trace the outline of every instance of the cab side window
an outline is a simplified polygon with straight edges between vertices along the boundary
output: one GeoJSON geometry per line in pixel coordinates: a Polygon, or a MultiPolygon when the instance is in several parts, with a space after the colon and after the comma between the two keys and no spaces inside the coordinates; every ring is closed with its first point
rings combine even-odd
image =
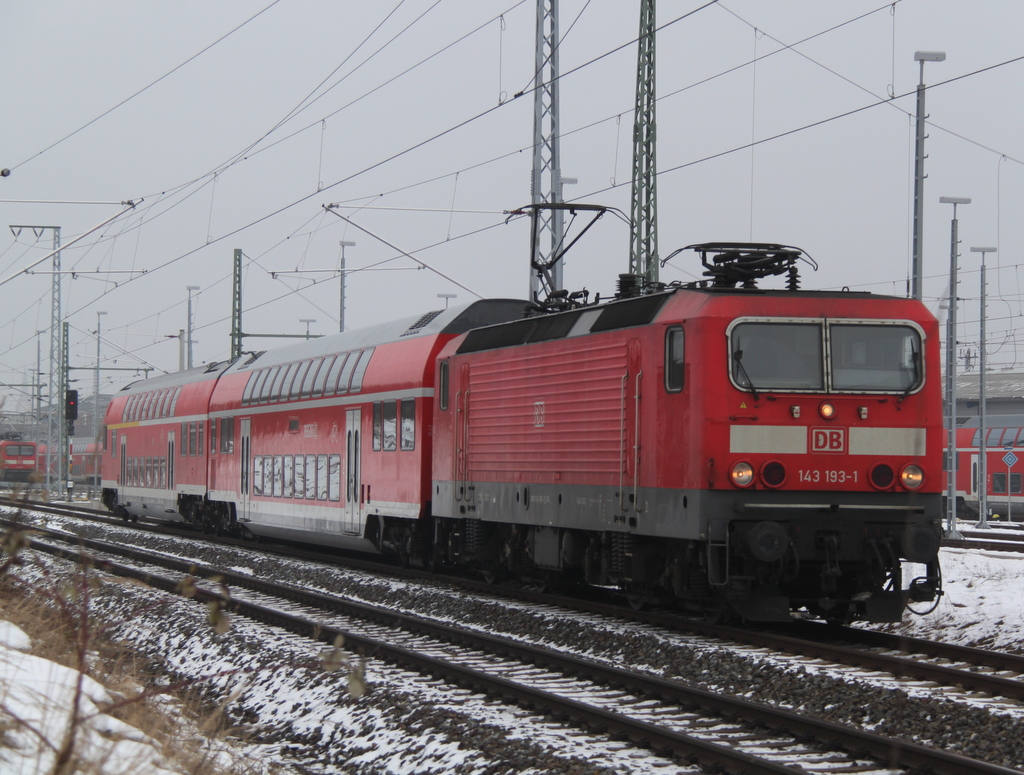
{"type": "Polygon", "coordinates": [[[665,387],[668,392],[679,392],[683,390],[684,376],[684,331],[680,326],[667,329],[665,345],[665,387]]]}

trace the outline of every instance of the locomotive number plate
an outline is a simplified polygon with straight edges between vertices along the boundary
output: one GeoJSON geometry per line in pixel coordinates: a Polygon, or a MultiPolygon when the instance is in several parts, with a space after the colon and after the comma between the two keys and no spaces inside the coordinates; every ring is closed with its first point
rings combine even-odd
{"type": "Polygon", "coordinates": [[[833,484],[858,483],[859,473],[857,470],[851,471],[827,469],[799,469],[799,481],[803,483],[824,483],[833,484]]]}

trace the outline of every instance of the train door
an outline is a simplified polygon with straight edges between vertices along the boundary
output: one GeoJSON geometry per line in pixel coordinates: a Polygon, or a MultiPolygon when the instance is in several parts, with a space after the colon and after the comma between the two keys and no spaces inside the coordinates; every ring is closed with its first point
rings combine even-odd
{"type": "Polygon", "coordinates": [[[979,458],[978,454],[972,454],[971,459],[970,471],[971,471],[970,479],[967,496],[972,499],[977,498],[979,493],[979,458]]]}
{"type": "Polygon", "coordinates": [[[363,485],[361,481],[360,439],[361,421],[361,409],[354,409],[346,411],[346,456],[345,460],[346,472],[346,492],[342,518],[342,530],[347,534],[362,534],[362,525],[363,485]]]}
{"type": "Polygon", "coordinates": [[[640,465],[639,457],[640,453],[640,397],[642,370],[640,340],[630,339],[627,346],[627,369],[622,379],[621,390],[621,426],[620,471],[620,507],[624,510],[639,510],[638,492],[640,465]]]}
{"type": "Polygon", "coordinates": [[[175,452],[175,434],[173,430],[168,433],[167,448],[167,489],[173,492],[175,489],[175,463],[176,459],[175,452]]]}
{"type": "Polygon", "coordinates": [[[470,474],[469,445],[469,404],[470,396],[469,365],[464,363],[461,367],[460,382],[460,387],[455,396],[455,427],[454,431],[455,443],[455,501],[464,501],[468,507],[473,507],[473,500],[474,488],[469,487],[470,474]]]}
{"type": "Polygon", "coordinates": [[[248,522],[250,517],[250,504],[251,488],[250,484],[252,460],[251,455],[251,418],[240,419],[240,441],[239,445],[240,451],[240,462],[239,469],[240,473],[239,488],[239,512],[236,516],[240,522],[248,522]]]}
{"type": "Polygon", "coordinates": [[[122,488],[126,486],[127,482],[127,468],[126,445],[127,438],[126,434],[122,434],[120,440],[120,469],[119,484],[122,488]]]}

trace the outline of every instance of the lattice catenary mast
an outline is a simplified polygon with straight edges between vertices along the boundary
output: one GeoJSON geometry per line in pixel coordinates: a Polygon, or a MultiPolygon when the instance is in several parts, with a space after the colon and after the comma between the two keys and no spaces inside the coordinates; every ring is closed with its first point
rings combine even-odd
{"type": "MultiPolygon", "coordinates": [[[[533,164],[531,178],[531,203],[535,205],[545,203],[559,203],[563,202],[560,162],[559,117],[558,14],[558,0],[537,0],[535,71],[537,86],[534,95],[533,164]]],[[[560,248],[564,234],[563,212],[557,209],[545,210],[534,208],[531,212],[531,241],[530,298],[542,300],[563,286],[561,261],[552,263],[560,248]]]]}
{"type": "Polygon", "coordinates": [[[655,78],[655,39],[656,27],[655,0],[641,0],[638,46],[636,97],[633,134],[633,168],[630,218],[631,236],[629,273],[642,277],[641,285],[649,289],[658,282],[656,161],[655,78]]]}

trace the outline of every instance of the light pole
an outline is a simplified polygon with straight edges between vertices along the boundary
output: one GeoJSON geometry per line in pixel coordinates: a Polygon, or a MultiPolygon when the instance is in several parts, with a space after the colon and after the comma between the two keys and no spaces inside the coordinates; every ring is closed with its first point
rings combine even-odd
{"type": "Polygon", "coordinates": [[[920,63],[920,77],[917,89],[917,105],[915,159],[914,218],[912,279],[912,298],[922,300],[923,263],[922,254],[923,217],[924,153],[925,127],[925,87],[923,77],[924,65],[926,61],[944,61],[946,57],[945,52],[935,51],[919,51],[914,53],[914,59],[920,63]]]}
{"type": "Polygon", "coordinates": [[[187,286],[188,294],[187,327],[187,369],[193,369],[193,325],[192,302],[192,292],[200,289],[200,286],[187,286]]]}
{"type": "Polygon", "coordinates": [[[310,324],[318,321],[315,319],[300,319],[300,322],[306,324],[306,335],[305,337],[307,340],[311,338],[310,335],[310,324]]]}
{"type": "Polygon", "coordinates": [[[457,298],[457,294],[442,293],[438,293],[437,296],[439,298],[443,298],[445,301],[445,309],[448,309],[449,299],[457,298]]]}
{"type": "MultiPolygon", "coordinates": [[[[988,487],[987,470],[987,436],[986,413],[986,320],[987,313],[985,253],[997,251],[995,247],[970,247],[971,252],[981,253],[980,300],[979,378],[979,410],[980,420],[979,453],[979,484],[978,489],[980,521],[977,526],[981,528],[988,528],[987,513],[987,491],[988,487]]],[[[1007,481],[1007,492],[1010,492],[1009,475],[1007,481]]],[[[1006,517],[1009,521],[1009,510],[1006,517]]]]}
{"type": "Polygon", "coordinates": [[[344,332],[345,328],[345,280],[346,276],[345,261],[345,247],[355,247],[357,242],[343,240],[339,243],[341,248],[340,269],[340,303],[339,326],[339,332],[344,332]]]}
{"type": "Polygon", "coordinates": [[[947,537],[959,538],[959,534],[956,530],[956,480],[957,467],[956,446],[956,335],[958,234],[957,205],[971,204],[971,199],[964,197],[940,197],[940,203],[953,205],[953,215],[951,223],[951,243],[949,309],[947,320],[947,338],[946,389],[948,433],[947,454],[947,537]]]}
{"type": "MultiPolygon", "coordinates": [[[[101,351],[101,317],[108,313],[104,311],[97,311],[96,346],[96,361],[94,385],[93,410],[94,440],[99,441],[102,425],[99,420],[100,367],[101,351]]],[[[103,447],[98,444],[96,449],[97,453],[94,457],[95,462],[94,477],[94,484],[98,486],[100,482],[99,450],[103,447]]]]}

